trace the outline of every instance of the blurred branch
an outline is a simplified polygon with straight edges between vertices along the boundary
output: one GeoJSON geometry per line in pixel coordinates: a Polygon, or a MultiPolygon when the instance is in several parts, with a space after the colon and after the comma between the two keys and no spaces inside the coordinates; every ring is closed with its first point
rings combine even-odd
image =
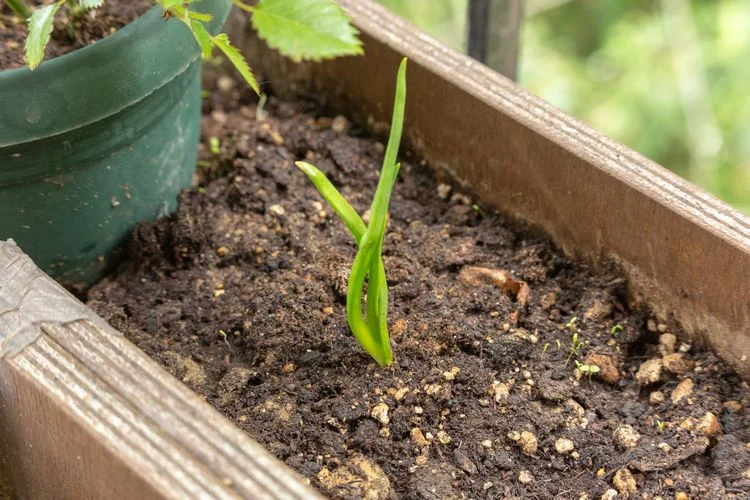
{"type": "Polygon", "coordinates": [[[469,0],[468,13],[468,36],[467,49],[469,55],[493,68],[509,78],[515,79],[516,75],[520,30],[523,17],[523,11],[522,0],[469,0]]]}

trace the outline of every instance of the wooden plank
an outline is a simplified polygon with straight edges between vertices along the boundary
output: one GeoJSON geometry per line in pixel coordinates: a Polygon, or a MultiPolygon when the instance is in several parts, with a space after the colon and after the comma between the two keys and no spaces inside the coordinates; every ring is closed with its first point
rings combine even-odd
{"type": "Polygon", "coordinates": [[[615,259],[630,277],[633,300],[647,299],[661,319],[677,319],[696,342],[708,344],[746,379],[750,377],[750,219],[676,175],[569,116],[468,57],[446,47],[374,3],[363,0],[339,0],[364,35],[366,58],[345,58],[318,65],[292,65],[247,37],[244,48],[268,80],[282,82],[280,93],[292,88],[305,93],[312,89],[324,97],[330,112],[343,112],[381,131],[389,119],[395,70],[402,55],[410,57],[405,138],[414,151],[473,190],[485,202],[546,232],[568,254],[598,265],[615,259]]]}
{"type": "Polygon", "coordinates": [[[38,269],[14,244],[0,241],[0,348],[5,349],[0,361],[0,449],[15,489],[24,497],[37,499],[88,498],[316,498],[317,494],[304,485],[300,478],[159,366],[38,269]]]}

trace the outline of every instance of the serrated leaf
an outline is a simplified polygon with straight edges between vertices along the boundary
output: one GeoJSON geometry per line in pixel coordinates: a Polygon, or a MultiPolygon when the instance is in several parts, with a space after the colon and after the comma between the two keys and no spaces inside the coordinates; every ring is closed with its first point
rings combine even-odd
{"type": "Polygon", "coordinates": [[[257,82],[248,64],[243,56],[236,48],[232,46],[226,34],[222,33],[210,38],[213,42],[225,55],[255,92],[260,95],[260,90],[257,82]]]}
{"type": "Polygon", "coordinates": [[[90,9],[100,7],[104,2],[104,0],[78,0],[78,4],[82,7],[86,9],[90,9]]]}
{"type": "Polygon", "coordinates": [[[213,46],[211,36],[204,26],[201,22],[191,22],[190,27],[196,40],[201,48],[203,58],[205,59],[210,58],[213,46]]]}
{"type": "Polygon", "coordinates": [[[348,18],[342,8],[332,0],[261,0],[255,7],[252,17],[252,24],[268,45],[294,60],[321,60],[343,55],[355,55],[363,53],[360,41],[357,36],[358,32],[350,23],[348,18]]]}
{"type": "Polygon", "coordinates": [[[60,7],[60,2],[54,4],[46,5],[36,9],[28,20],[28,24],[29,34],[26,41],[25,50],[26,58],[30,69],[35,69],[41,62],[44,56],[45,47],[49,41],[53,26],[54,17],[60,7]]]}

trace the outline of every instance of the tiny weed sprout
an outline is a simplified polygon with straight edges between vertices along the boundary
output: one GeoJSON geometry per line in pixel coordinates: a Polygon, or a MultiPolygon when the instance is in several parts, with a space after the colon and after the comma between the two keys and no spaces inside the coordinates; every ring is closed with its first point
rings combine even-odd
{"type": "Polygon", "coordinates": [[[621,324],[616,324],[611,328],[610,332],[611,336],[616,337],[618,333],[624,331],[624,329],[621,324]]]}
{"type": "Polygon", "coordinates": [[[583,375],[588,376],[590,381],[593,375],[600,372],[600,367],[596,365],[592,364],[591,365],[587,364],[580,363],[579,361],[575,360],[576,367],[579,372],[583,375]]]}
{"type": "Polygon", "coordinates": [[[578,331],[574,331],[572,335],[571,342],[568,350],[569,354],[567,359],[566,364],[572,359],[578,358],[581,354],[581,349],[585,346],[587,342],[579,339],[579,335],[578,331]]]}
{"type": "Polygon", "coordinates": [[[570,329],[568,330],[575,331],[576,329],[576,325],[578,320],[577,316],[573,316],[565,325],[565,328],[570,329]]]}
{"type": "MultiPolygon", "coordinates": [[[[357,30],[350,23],[342,8],[332,0],[261,0],[250,6],[239,0],[231,0],[235,6],[250,14],[252,24],[262,39],[271,47],[296,61],[305,60],[322,60],[344,55],[358,55],[363,53],[357,30]]],[[[200,48],[203,59],[210,59],[214,49],[218,49],[256,93],[260,95],[260,89],[251,69],[241,53],[233,46],[225,32],[212,36],[205,24],[213,20],[211,15],[192,10],[194,0],[153,0],[163,9],[165,20],[177,19],[189,28],[200,48]]],[[[19,18],[27,21],[29,35],[26,40],[25,51],[28,67],[33,70],[42,62],[45,49],[54,28],[54,19],[59,10],[65,6],[71,18],[80,17],[93,8],[100,7],[106,0],[59,0],[31,9],[28,5],[28,0],[6,0],[7,4],[19,18]]]]}
{"type": "Polygon", "coordinates": [[[542,352],[544,354],[546,353],[550,346],[550,343],[548,342],[546,342],[543,347],[542,352]]]}
{"type": "Polygon", "coordinates": [[[217,137],[213,136],[211,136],[209,142],[209,146],[210,150],[213,155],[219,155],[220,153],[220,141],[217,137]]]}
{"type": "Polygon", "coordinates": [[[656,422],[658,430],[659,433],[663,433],[665,429],[666,425],[666,422],[659,420],[656,421],[656,422]]]}
{"type": "Polygon", "coordinates": [[[309,177],[321,194],[343,221],[354,237],[359,247],[349,275],[347,297],[347,318],[351,331],[368,354],[381,366],[390,365],[393,361],[387,324],[388,290],[382,255],[382,247],[387,221],[389,202],[400,166],[396,161],[402,133],[406,95],[406,57],[401,62],[398,72],[391,127],[380,177],[370,209],[369,225],[365,225],[362,219],[320,170],[305,162],[296,162],[297,166],[309,177]],[[366,301],[366,319],[362,312],[362,295],[366,280],[368,285],[366,301]]]}

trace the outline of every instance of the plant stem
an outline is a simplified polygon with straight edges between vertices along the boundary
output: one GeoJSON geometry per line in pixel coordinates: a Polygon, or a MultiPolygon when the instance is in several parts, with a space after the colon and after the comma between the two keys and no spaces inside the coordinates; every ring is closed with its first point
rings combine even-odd
{"type": "Polygon", "coordinates": [[[232,0],[232,3],[239,8],[244,11],[252,13],[254,11],[254,7],[246,4],[240,0],[232,0]]]}
{"type": "Polygon", "coordinates": [[[6,0],[6,3],[17,16],[25,21],[30,17],[31,17],[32,13],[23,0],[6,0]]]}

